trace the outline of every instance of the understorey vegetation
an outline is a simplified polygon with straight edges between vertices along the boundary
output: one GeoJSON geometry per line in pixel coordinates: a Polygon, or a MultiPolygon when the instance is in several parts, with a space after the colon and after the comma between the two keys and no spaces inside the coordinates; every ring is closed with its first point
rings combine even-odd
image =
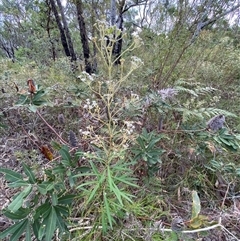
{"type": "MultiPolygon", "coordinates": [[[[45,33],[40,44],[33,33],[27,44],[11,42],[13,49],[5,49],[10,58],[3,57],[4,51],[7,29],[0,26],[3,36],[1,44],[0,95],[0,222],[0,240],[101,240],[143,240],[152,241],[171,240],[239,240],[240,188],[240,171],[239,80],[240,76],[239,23],[230,23],[225,17],[239,9],[238,5],[232,6],[222,3],[218,6],[208,3],[213,15],[204,18],[205,9],[203,1],[199,1],[199,6],[170,2],[168,6],[157,3],[152,5],[146,1],[111,1],[110,7],[105,1],[99,13],[108,7],[111,11],[110,17],[97,20],[88,2],[74,1],[63,7],[60,1],[39,1],[28,7],[37,5],[40,15],[31,12],[31,18],[18,23],[25,29],[31,22],[35,34],[35,28],[45,33]],[[148,20],[143,17],[138,28],[133,29],[131,22],[141,13],[147,14],[146,9],[153,11],[148,20]],[[151,17],[160,21],[159,12],[163,13],[169,24],[159,26],[147,24],[151,17]],[[84,18],[83,9],[92,14],[90,19],[84,18]],[[64,10],[77,16],[67,18],[64,10]],[[122,17],[127,15],[124,30],[122,17]],[[79,40],[77,34],[76,25],[81,31],[79,40]],[[194,6],[198,11],[198,16],[194,16],[194,6]],[[44,16],[49,16],[48,22],[43,22],[44,16]],[[140,13],[133,11],[140,6],[140,13]],[[53,37],[60,38],[60,42],[55,41],[53,37]],[[82,52],[81,60],[76,56],[82,52]]],[[[10,10],[15,8],[4,1],[0,4],[9,16],[15,16],[10,10]]],[[[15,28],[15,34],[21,39],[26,33],[15,28]]],[[[15,19],[7,20],[13,24],[15,19]]]]}

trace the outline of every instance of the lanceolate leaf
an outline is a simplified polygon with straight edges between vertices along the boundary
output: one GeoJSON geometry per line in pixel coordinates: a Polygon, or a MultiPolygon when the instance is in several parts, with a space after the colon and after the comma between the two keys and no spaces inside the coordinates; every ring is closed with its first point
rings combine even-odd
{"type": "Polygon", "coordinates": [[[14,171],[4,168],[0,168],[0,172],[4,173],[5,175],[6,180],[10,182],[23,181],[23,179],[22,175],[14,171]]]}
{"type": "Polygon", "coordinates": [[[23,165],[23,168],[25,173],[28,177],[29,178],[29,182],[32,184],[34,184],[36,181],[35,177],[29,166],[28,167],[25,163],[21,164],[23,165]]]}
{"type": "Polygon", "coordinates": [[[41,240],[39,236],[39,232],[41,225],[39,221],[39,219],[38,219],[34,221],[32,225],[33,230],[34,234],[38,239],[39,240],[41,240]]]}
{"type": "Polygon", "coordinates": [[[20,220],[26,218],[28,214],[29,214],[31,210],[28,208],[21,208],[23,207],[19,208],[14,214],[12,211],[6,211],[5,210],[4,215],[7,217],[13,220],[20,220]]]}
{"type": "Polygon", "coordinates": [[[48,217],[47,218],[46,235],[46,236],[45,240],[47,241],[51,241],[56,228],[57,217],[56,212],[54,207],[51,207],[51,210],[48,217]]]}
{"type": "Polygon", "coordinates": [[[43,204],[37,208],[34,216],[34,220],[38,220],[40,217],[45,218],[47,217],[50,211],[51,205],[48,200],[47,202],[43,204]]]}
{"type": "Polygon", "coordinates": [[[26,228],[25,240],[27,241],[31,241],[32,240],[31,236],[32,236],[30,225],[30,224],[28,221],[26,228]]]}
{"type": "Polygon", "coordinates": [[[66,204],[71,204],[73,201],[74,197],[75,197],[77,196],[73,194],[69,194],[64,196],[63,196],[58,199],[58,203],[61,204],[68,205],[66,204]]]}
{"type": "Polygon", "coordinates": [[[60,216],[65,216],[65,217],[69,216],[69,211],[68,207],[60,205],[56,205],[58,206],[55,206],[55,211],[59,213],[60,214],[62,215],[60,216]]]}
{"type": "Polygon", "coordinates": [[[29,219],[24,219],[26,220],[21,220],[23,221],[21,225],[12,235],[10,239],[10,241],[18,241],[20,236],[22,235],[27,227],[29,221],[27,220],[29,219]]]}
{"type": "MultiPolygon", "coordinates": [[[[106,197],[106,193],[103,194],[104,198],[104,204],[106,211],[105,209],[108,220],[108,221],[109,222],[111,229],[113,224],[112,223],[112,218],[110,209],[107,196],[106,197]]],[[[104,213],[103,214],[104,216],[104,213]]]]}
{"type": "Polygon", "coordinates": [[[32,188],[32,186],[30,185],[27,187],[21,192],[15,196],[13,201],[12,201],[8,207],[8,209],[14,213],[15,212],[21,207],[22,207],[24,197],[25,197],[31,192],[32,188]]]}
{"type": "Polygon", "coordinates": [[[20,180],[19,181],[13,182],[8,184],[9,187],[13,188],[27,186],[29,185],[29,182],[28,181],[20,180]]]}
{"type": "Polygon", "coordinates": [[[57,226],[60,230],[60,232],[67,232],[68,230],[66,223],[62,217],[60,212],[59,211],[59,210],[56,206],[55,209],[57,217],[57,222],[56,224],[57,226]]]}
{"type": "Polygon", "coordinates": [[[71,158],[71,156],[70,156],[68,148],[65,146],[63,146],[59,151],[62,158],[62,159],[67,161],[70,162],[71,158]]]}
{"type": "Polygon", "coordinates": [[[6,237],[10,234],[15,233],[13,232],[17,232],[17,230],[21,228],[23,224],[26,220],[21,220],[20,222],[16,223],[8,228],[2,232],[0,234],[0,240],[6,237]]]}

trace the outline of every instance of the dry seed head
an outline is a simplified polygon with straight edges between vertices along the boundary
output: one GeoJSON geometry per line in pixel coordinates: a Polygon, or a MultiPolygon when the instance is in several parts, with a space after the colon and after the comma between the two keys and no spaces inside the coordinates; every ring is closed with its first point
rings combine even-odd
{"type": "Polygon", "coordinates": [[[75,134],[71,129],[69,132],[69,141],[72,147],[77,147],[78,141],[77,143],[77,139],[75,134]]]}
{"type": "Polygon", "coordinates": [[[223,126],[225,122],[225,116],[221,114],[216,116],[215,116],[208,121],[207,123],[207,127],[213,131],[217,131],[222,128],[223,128],[223,126]]]}
{"type": "Polygon", "coordinates": [[[64,124],[65,123],[65,119],[63,114],[59,114],[58,116],[58,120],[59,124],[64,124]]]}

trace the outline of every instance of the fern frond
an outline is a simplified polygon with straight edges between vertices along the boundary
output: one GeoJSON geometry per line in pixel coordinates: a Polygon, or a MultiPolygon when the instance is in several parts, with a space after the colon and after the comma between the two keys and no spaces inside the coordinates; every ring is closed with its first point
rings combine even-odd
{"type": "Polygon", "coordinates": [[[195,92],[200,95],[204,95],[211,94],[216,91],[218,90],[218,89],[211,87],[200,87],[196,89],[195,92]]]}
{"type": "Polygon", "coordinates": [[[200,120],[201,120],[212,117],[213,116],[221,114],[225,116],[233,117],[237,117],[236,115],[232,113],[225,110],[214,108],[203,108],[192,110],[191,110],[184,108],[175,108],[175,110],[182,113],[183,118],[183,122],[185,122],[191,119],[192,118],[196,118],[200,120]]]}
{"type": "Polygon", "coordinates": [[[198,94],[196,93],[197,92],[188,88],[186,88],[182,86],[176,86],[175,89],[179,92],[183,92],[188,93],[196,97],[198,97],[198,94]]]}
{"type": "Polygon", "coordinates": [[[225,116],[234,117],[236,118],[238,116],[233,113],[222,109],[214,108],[201,108],[195,111],[197,111],[203,113],[204,117],[205,116],[211,117],[212,116],[221,114],[225,116]]]}
{"type": "Polygon", "coordinates": [[[191,78],[193,79],[184,80],[186,79],[180,79],[175,82],[175,85],[178,86],[186,86],[193,87],[200,86],[204,86],[204,84],[200,82],[195,82],[195,79],[191,78]]]}
{"type": "Polygon", "coordinates": [[[196,83],[190,83],[183,81],[178,81],[178,85],[175,87],[174,87],[177,91],[181,92],[185,92],[190,94],[196,97],[198,97],[200,95],[212,94],[213,92],[217,91],[217,89],[212,87],[206,86],[208,87],[202,86],[202,84],[198,82],[196,83]],[[185,86],[186,85],[188,86],[185,86]]]}

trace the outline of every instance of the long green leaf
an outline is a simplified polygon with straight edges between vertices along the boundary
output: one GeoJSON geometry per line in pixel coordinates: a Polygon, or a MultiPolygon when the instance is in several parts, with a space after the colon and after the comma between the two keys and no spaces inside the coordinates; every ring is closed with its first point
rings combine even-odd
{"type": "Polygon", "coordinates": [[[159,142],[162,138],[163,137],[157,137],[159,138],[152,139],[148,144],[148,149],[152,149],[155,144],[159,142]]]}
{"type": "Polygon", "coordinates": [[[8,209],[12,211],[13,213],[17,211],[18,209],[22,207],[24,197],[25,197],[31,192],[32,188],[32,186],[30,185],[27,187],[21,192],[15,196],[13,201],[12,201],[8,207],[8,209]]]}
{"type": "Polygon", "coordinates": [[[29,180],[30,183],[33,184],[36,182],[36,179],[33,173],[34,172],[32,172],[30,167],[24,163],[22,164],[23,166],[23,168],[26,175],[28,176],[29,180]]]}
{"type": "Polygon", "coordinates": [[[96,184],[96,181],[91,181],[89,182],[80,184],[80,185],[76,187],[78,189],[83,188],[83,187],[91,185],[96,184]]]}
{"type": "Polygon", "coordinates": [[[51,241],[53,236],[56,229],[56,227],[57,217],[56,212],[54,207],[52,207],[48,217],[47,218],[46,236],[45,239],[47,241],[51,241]]]}
{"type": "Polygon", "coordinates": [[[10,183],[7,185],[11,188],[13,188],[27,186],[29,185],[29,182],[22,180],[18,180],[18,181],[10,183]]]}
{"type": "Polygon", "coordinates": [[[87,201],[86,204],[89,204],[95,196],[96,194],[96,193],[105,179],[105,170],[101,175],[99,180],[96,182],[96,186],[95,187],[91,192],[87,201]]]}
{"type": "Polygon", "coordinates": [[[68,205],[66,204],[71,204],[73,200],[76,196],[75,194],[68,194],[64,196],[63,196],[58,199],[58,203],[61,204],[68,205]]]}
{"type": "Polygon", "coordinates": [[[65,160],[69,162],[71,161],[71,156],[70,156],[68,147],[64,146],[59,150],[61,156],[63,160],[65,160]]]}
{"type": "Polygon", "coordinates": [[[60,205],[56,205],[58,206],[55,206],[55,211],[57,212],[58,211],[61,215],[66,217],[69,216],[69,208],[65,206],[60,205]]]}
{"type": "Polygon", "coordinates": [[[30,225],[30,223],[28,222],[26,227],[25,240],[27,241],[31,241],[32,240],[31,236],[32,236],[30,225]]]}
{"type": "Polygon", "coordinates": [[[34,220],[37,220],[41,217],[46,218],[49,214],[51,206],[51,205],[47,200],[47,202],[43,204],[37,208],[34,216],[34,220]]]}
{"type": "Polygon", "coordinates": [[[58,204],[58,198],[56,193],[54,191],[51,195],[52,201],[52,205],[55,206],[58,204]]]}
{"type": "Polygon", "coordinates": [[[90,164],[94,173],[94,174],[99,175],[99,172],[97,168],[91,160],[90,163],[90,164]]]}
{"type": "Polygon", "coordinates": [[[2,232],[0,234],[0,239],[2,239],[8,236],[8,235],[13,233],[19,229],[22,225],[22,223],[26,220],[21,220],[21,221],[14,224],[2,232]]]}
{"type": "MultiPolygon", "coordinates": [[[[104,205],[106,212],[108,220],[108,221],[109,222],[111,229],[113,225],[112,222],[112,218],[110,209],[106,193],[103,194],[104,200],[104,205]]],[[[102,215],[104,215],[103,213],[102,215]]]]}
{"type": "Polygon", "coordinates": [[[121,182],[133,187],[140,187],[138,185],[133,182],[133,181],[134,181],[138,180],[136,179],[129,180],[129,181],[124,178],[118,177],[113,177],[120,182],[121,182]],[[132,182],[130,182],[131,180],[132,182]]]}
{"type": "Polygon", "coordinates": [[[28,219],[23,220],[21,221],[22,223],[20,227],[13,233],[10,239],[10,241],[18,241],[20,236],[23,234],[26,228],[28,223],[28,219]]]}
{"type": "Polygon", "coordinates": [[[23,181],[23,179],[22,175],[14,171],[10,170],[6,168],[0,168],[0,172],[4,173],[5,175],[6,180],[10,182],[23,181]]]}
{"type": "Polygon", "coordinates": [[[111,174],[111,171],[108,165],[107,170],[107,172],[108,176],[107,174],[108,180],[107,178],[109,186],[109,187],[112,192],[113,190],[113,182],[111,174]]]}
{"type": "Polygon", "coordinates": [[[121,192],[114,182],[111,184],[113,185],[113,189],[112,190],[117,198],[121,206],[123,206],[123,204],[121,196],[122,196],[121,193],[121,192]]]}
{"type": "Polygon", "coordinates": [[[23,207],[19,208],[14,214],[12,211],[4,211],[4,215],[9,218],[13,220],[19,220],[23,219],[27,217],[31,210],[28,208],[21,208],[23,207]]]}
{"type": "Polygon", "coordinates": [[[59,211],[59,210],[56,206],[55,209],[57,217],[57,222],[56,224],[58,228],[59,228],[61,233],[66,232],[68,232],[67,224],[66,223],[62,217],[60,212],[59,211]]]}
{"type": "Polygon", "coordinates": [[[100,186],[100,185],[98,182],[95,187],[91,192],[89,198],[87,200],[86,204],[89,204],[94,197],[95,197],[96,193],[100,186]]]}
{"type": "Polygon", "coordinates": [[[39,236],[39,231],[41,227],[41,225],[39,221],[39,219],[37,219],[33,222],[32,226],[35,237],[39,240],[41,240],[41,238],[39,236]]]}

